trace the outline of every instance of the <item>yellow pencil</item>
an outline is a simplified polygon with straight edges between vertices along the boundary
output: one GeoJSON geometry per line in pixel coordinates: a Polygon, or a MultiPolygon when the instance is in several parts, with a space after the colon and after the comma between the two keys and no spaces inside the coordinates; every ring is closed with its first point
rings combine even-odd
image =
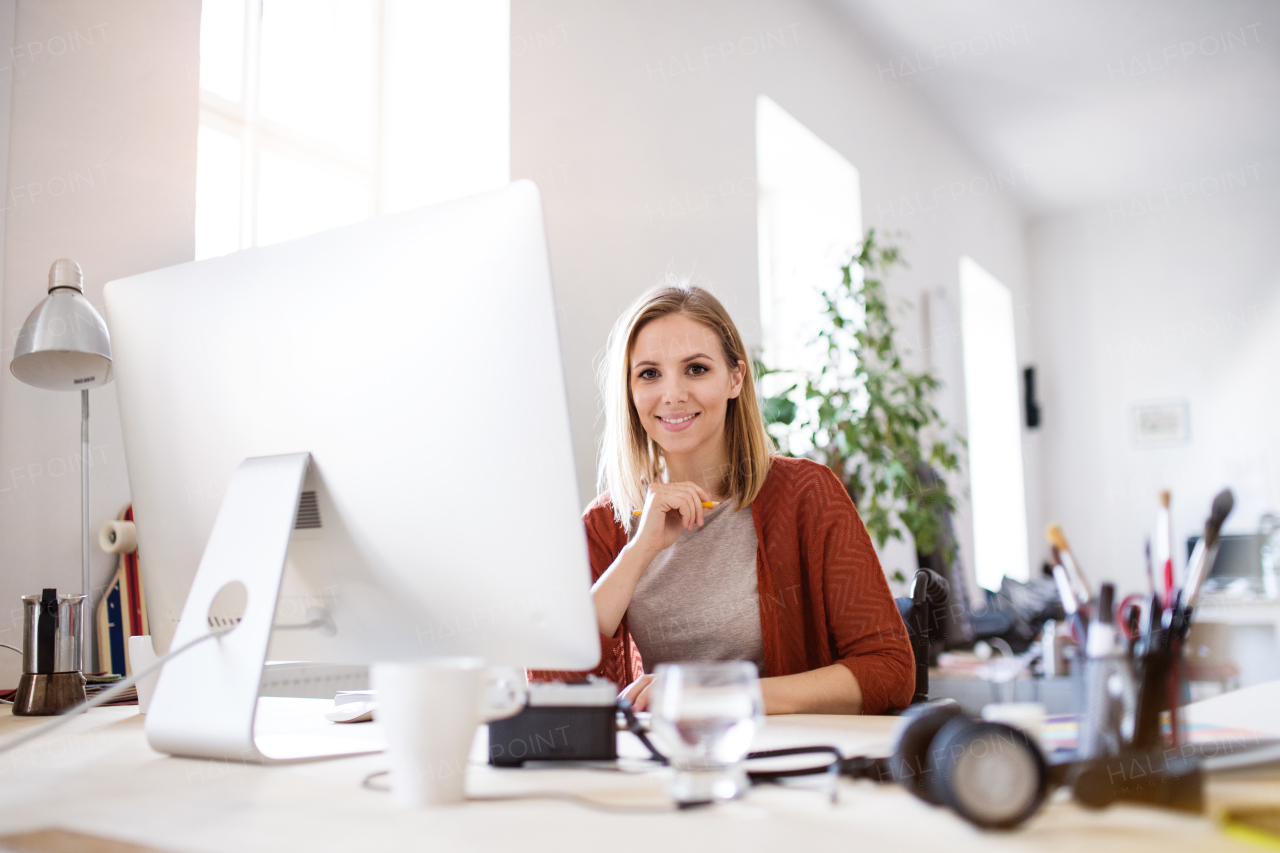
{"type": "MultiPolygon", "coordinates": [[[[702,504],[703,508],[708,509],[712,509],[719,506],[720,502],[703,501],[702,504]]],[[[633,516],[640,516],[643,514],[643,510],[637,510],[633,512],[633,516]]]]}

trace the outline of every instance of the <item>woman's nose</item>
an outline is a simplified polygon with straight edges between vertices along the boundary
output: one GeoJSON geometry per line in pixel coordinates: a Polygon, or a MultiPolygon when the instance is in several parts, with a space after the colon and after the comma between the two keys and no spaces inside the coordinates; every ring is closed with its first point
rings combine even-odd
{"type": "Polygon", "coordinates": [[[682,381],[678,378],[670,378],[665,382],[662,390],[664,403],[670,404],[684,401],[687,397],[686,390],[682,381]]]}

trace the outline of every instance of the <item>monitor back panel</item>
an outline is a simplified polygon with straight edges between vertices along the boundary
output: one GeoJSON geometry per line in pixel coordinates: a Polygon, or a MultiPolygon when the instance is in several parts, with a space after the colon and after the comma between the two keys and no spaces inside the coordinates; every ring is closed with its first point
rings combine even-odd
{"type": "Polygon", "coordinates": [[[498,663],[549,668],[590,668],[599,656],[596,629],[540,199],[532,183],[519,182],[501,190],[279,244],[121,279],[105,287],[142,571],[156,647],[167,648],[230,476],[246,457],[308,451],[314,459],[305,491],[312,491],[322,527],[302,525],[295,532],[279,619],[302,622],[309,601],[332,611],[340,632],[325,640],[310,632],[278,632],[272,656],[352,662],[446,654],[480,655],[498,663]]]}

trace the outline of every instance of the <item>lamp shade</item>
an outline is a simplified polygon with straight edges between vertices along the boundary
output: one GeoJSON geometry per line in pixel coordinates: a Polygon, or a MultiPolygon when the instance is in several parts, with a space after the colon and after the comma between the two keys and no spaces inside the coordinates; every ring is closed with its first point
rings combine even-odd
{"type": "Polygon", "coordinates": [[[83,295],[82,272],[78,264],[70,259],[58,259],[50,269],[48,295],[31,313],[19,332],[10,369],[15,377],[27,384],[46,389],[75,391],[105,384],[111,380],[112,363],[109,333],[104,319],[83,295]]]}

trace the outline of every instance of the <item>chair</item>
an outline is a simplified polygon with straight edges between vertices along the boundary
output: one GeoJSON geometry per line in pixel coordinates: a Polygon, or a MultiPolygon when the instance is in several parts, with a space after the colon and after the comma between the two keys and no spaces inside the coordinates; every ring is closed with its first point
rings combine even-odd
{"type": "MultiPolygon", "coordinates": [[[[975,633],[974,615],[971,610],[965,577],[966,573],[961,562],[950,509],[945,506],[936,506],[935,511],[939,526],[932,553],[917,552],[917,564],[919,568],[933,570],[949,583],[954,593],[943,607],[941,614],[941,631],[936,636],[931,656],[944,649],[970,648],[978,637],[975,633]]],[[[939,488],[942,482],[938,474],[927,462],[918,461],[915,471],[920,489],[928,491],[939,488]]],[[[999,633],[1008,629],[1007,625],[993,633],[999,633]]]]}
{"type": "Polygon", "coordinates": [[[913,577],[909,597],[894,599],[903,619],[914,656],[916,668],[915,691],[910,704],[928,701],[929,679],[930,646],[943,638],[945,617],[950,588],[948,581],[932,569],[921,568],[913,577]]]}

